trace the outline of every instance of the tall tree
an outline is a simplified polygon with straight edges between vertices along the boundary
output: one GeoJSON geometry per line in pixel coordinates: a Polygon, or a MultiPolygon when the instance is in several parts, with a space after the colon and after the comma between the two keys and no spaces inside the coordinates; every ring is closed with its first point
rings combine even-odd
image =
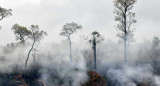
{"type": "Polygon", "coordinates": [[[92,37],[89,41],[89,43],[90,43],[94,46],[92,48],[94,52],[94,69],[96,72],[97,67],[96,62],[96,47],[97,43],[99,43],[103,41],[104,40],[103,36],[101,36],[99,32],[95,31],[91,33],[92,37]]]}
{"type": "Polygon", "coordinates": [[[70,38],[73,33],[77,32],[78,29],[82,29],[82,26],[77,24],[78,23],[71,22],[73,23],[66,23],[63,27],[62,31],[61,31],[60,35],[65,36],[68,38],[70,47],[70,60],[72,60],[71,49],[71,38],[70,38]]]}
{"type": "Polygon", "coordinates": [[[159,47],[160,41],[159,37],[154,37],[152,41],[152,45],[151,52],[152,53],[150,57],[152,57],[152,59],[156,62],[158,62],[160,60],[159,56],[160,58],[160,52],[159,54],[160,50],[159,47]]]}
{"type": "Polygon", "coordinates": [[[27,57],[25,64],[25,68],[27,65],[27,64],[30,54],[34,47],[35,43],[36,43],[40,42],[43,38],[43,37],[47,35],[47,33],[45,31],[41,30],[40,30],[38,25],[31,25],[30,30],[31,34],[29,35],[29,39],[30,38],[32,42],[32,46],[29,51],[27,57]]]}
{"type": "Polygon", "coordinates": [[[0,20],[2,20],[4,18],[12,15],[11,12],[12,10],[11,9],[7,9],[0,7],[0,20]]]}
{"type": "Polygon", "coordinates": [[[31,35],[31,31],[26,28],[26,27],[18,25],[19,24],[15,24],[11,29],[11,31],[12,29],[16,37],[17,38],[15,39],[20,41],[20,43],[24,44],[29,35],[31,35]]]}
{"type": "Polygon", "coordinates": [[[120,31],[122,31],[116,35],[118,36],[124,40],[124,61],[126,64],[127,59],[126,46],[126,41],[128,40],[129,34],[133,34],[133,29],[130,28],[132,24],[136,23],[135,17],[135,13],[133,12],[131,12],[131,10],[133,7],[133,5],[138,1],[136,0],[114,0],[114,5],[115,7],[114,14],[116,14],[115,18],[116,19],[114,20],[119,22],[116,27],[118,27],[116,28],[120,31]]]}
{"type": "Polygon", "coordinates": [[[160,58],[160,52],[159,54],[160,50],[160,46],[159,48],[160,41],[159,37],[154,37],[152,41],[152,45],[150,53],[151,52],[150,58],[151,56],[152,63],[152,67],[153,65],[154,71],[153,72],[157,74],[159,74],[160,72],[160,68],[159,64],[160,58]]]}

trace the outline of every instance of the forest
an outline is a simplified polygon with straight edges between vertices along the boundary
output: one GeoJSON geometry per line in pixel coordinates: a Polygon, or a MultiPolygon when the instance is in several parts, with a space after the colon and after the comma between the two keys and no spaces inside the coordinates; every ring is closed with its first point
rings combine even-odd
{"type": "MultiPolygon", "coordinates": [[[[143,3],[144,0],[114,0],[108,1],[106,0],[92,1],[97,5],[93,6],[89,6],[89,2],[83,0],[81,1],[77,0],[77,4],[76,4],[76,0],[67,0],[75,4],[73,5],[68,3],[63,0],[57,1],[59,0],[45,0],[47,1],[41,0],[33,1],[31,0],[27,2],[34,2],[33,8],[30,4],[23,6],[27,9],[16,7],[10,8],[0,5],[0,32],[1,36],[0,49],[0,86],[160,86],[160,40],[159,36],[153,32],[157,32],[159,34],[160,29],[156,30],[153,30],[154,26],[158,26],[159,21],[158,19],[158,23],[153,23],[153,26],[150,31],[144,30],[138,36],[137,34],[143,26],[147,27],[147,22],[143,17],[145,13],[141,16],[137,18],[137,13],[139,16],[141,12],[137,11],[141,6],[135,4],[143,3]],[[81,7],[76,5],[80,5],[85,3],[84,2],[88,3],[87,6],[89,8],[94,8],[91,13],[101,15],[97,18],[86,13],[87,17],[82,17],[84,10],[91,11],[86,9],[85,5],[81,7]],[[110,5],[113,9],[106,10],[105,8],[107,14],[113,15],[113,18],[106,17],[103,9],[102,4],[107,7],[107,3],[102,2],[109,2],[113,4],[110,5]],[[113,24],[112,29],[106,29],[111,27],[106,24],[101,24],[107,20],[113,24]],[[47,7],[45,8],[37,6],[38,1],[41,2],[42,6],[47,7]],[[56,12],[61,14],[50,14],[51,10],[52,11],[56,12]],[[53,30],[54,28],[47,29],[47,26],[55,27],[57,29],[53,30]],[[85,29],[93,25],[94,29],[85,29]],[[54,9],[47,5],[55,5],[54,9]],[[38,9],[44,10],[41,13],[38,9]],[[55,18],[58,20],[53,21],[51,20],[55,18]],[[100,14],[100,10],[104,14],[100,14]],[[59,5],[63,2],[66,2],[61,5],[59,5]],[[65,11],[64,14],[60,11],[65,11]],[[38,19],[37,22],[33,19],[38,19]],[[114,37],[110,36],[112,33],[114,37]],[[97,3],[101,1],[101,4],[97,3]],[[138,27],[139,24],[142,27],[138,27]],[[96,25],[97,21],[99,24],[96,25]],[[52,4],[54,2],[58,3],[52,4]],[[76,15],[72,16],[70,14],[76,15]],[[90,20],[88,23],[88,18],[90,20]],[[136,42],[138,40],[141,42],[136,42]],[[76,16],[78,16],[78,20],[76,16]],[[6,30],[6,32],[2,30],[6,30]],[[23,14],[25,15],[18,15],[23,14]]],[[[158,14],[158,10],[154,9],[150,10],[142,7],[144,9],[148,11],[149,10],[152,14],[152,10],[156,10],[158,14]]],[[[22,1],[14,0],[12,5],[22,1]]],[[[148,8],[153,6],[155,4],[147,6],[148,8]]],[[[153,22],[154,19],[148,22],[153,22]]],[[[154,13],[151,15],[156,16],[154,13]]],[[[4,3],[1,0],[0,3],[4,3]]],[[[155,18],[159,19],[159,16],[155,18]]]]}

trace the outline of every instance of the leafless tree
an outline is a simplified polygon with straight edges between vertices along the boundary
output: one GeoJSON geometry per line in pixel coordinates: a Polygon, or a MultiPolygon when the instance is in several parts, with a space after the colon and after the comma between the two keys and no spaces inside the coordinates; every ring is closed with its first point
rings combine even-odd
{"type": "Polygon", "coordinates": [[[114,20],[119,22],[116,27],[118,27],[116,28],[120,31],[122,31],[116,35],[118,36],[124,40],[124,62],[126,63],[127,58],[126,49],[126,41],[128,40],[131,33],[133,34],[133,29],[131,29],[131,25],[135,23],[136,23],[135,17],[135,13],[133,12],[131,12],[131,10],[133,7],[133,5],[138,1],[136,0],[114,0],[114,5],[115,7],[114,14],[116,14],[115,18],[116,19],[114,20]]]}
{"type": "Polygon", "coordinates": [[[71,38],[70,38],[73,33],[77,32],[78,29],[82,29],[82,26],[77,24],[78,23],[71,22],[73,23],[66,23],[63,27],[62,31],[61,31],[60,35],[65,36],[68,38],[70,47],[70,60],[72,60],[71,49],[71,38]]]}

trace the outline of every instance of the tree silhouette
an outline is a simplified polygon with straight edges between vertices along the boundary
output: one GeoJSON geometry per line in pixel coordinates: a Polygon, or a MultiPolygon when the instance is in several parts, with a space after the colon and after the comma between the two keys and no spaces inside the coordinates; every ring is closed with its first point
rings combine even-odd
{"type": "Polygon", "coordinates": [[[96,70],[97,69],[96,62],[96,47],[97,43],[99,43],[103,41],[104,39],[100,34],[99,32],[95,31],[91,33],[92,37],[89,41],[89,43],[90,43],[94,46],[92,48],[94,51],[94,69],[96,70]]]}
{"type": "Polygon", "coordinates": [[[153,61],[152,65],[155,70],[153,72],[157,74],[159,74],[160,70],[159,61],[160,63],[160,55],[159,51],[160,53],[160,48],[159,47],[160,41],[159,37],[154,37],[152,41],[152,45],[151,49],[150,53],[151,51],[151,56],[150,56],[152,59],[152,63],[153,61]]]}
{"type": "Polygon", "coordinates": [[[0,7],[0,20],[2,20],[4,18],[12,15],[11,12],[12,10],[11,9],[7,9],[0,7]]]}
{"type": "Polygon", "coordinates": [[[78,23],[71,22],[73,23],[66,23],[63,27],[62,31],[61,31],[60,35],[65,36],[68,38],[70,47],[70,60],[72,60],[71,47],[71,38],[70,38],[72,34],[76,32],[78,29],[82,29],[82,26],[77,24],[78,23]]]}
{"type": "Polygon", "coordinates": [[[31,35],[30,29],[29,31],[26,27],[18,25],[19,24],[15,24],[12,28],[11,31],[12,29],[16,37],[16,40],[20,40],[20,43],[24,44],[29,35],[31,35]]]}
{"type": "Polygon", "coordinates": [[[30,33],[29,37],[32,41],[32,43],[33,41],[32,46],[29,51],[27,57],[25,64],[25,68],[27,65],[27,64],[30,54],[33,49],[36,42],[40,42],[40,41],[43,37],[47,35],[47,33],[45,31],[41,30],[40,30],[38,25],[31,25],[30,29],[31,35],[30,33]]]}
{"type": "Polygon", "coordinates": [[[134,4],[135,4],[137,0],[115,0],[114,3],[115,8],[114,13],[115,14],[116,14],[115,18],[116,19],[114,20],[119,22],[116,27],[118,27],[116,28],[120,31],[122,31],[116,35],[124,40],[124,62],[126,63],[127,58],[126,49],[126,42],[130,36],[130,34],[133,34],[133,29],[130,28],[133,23],[136,23],[136,20],[134,19],[135,17],[135,13],[130,11],[132,10],[130,9],[132,9],[134,4]]]}
{"type": "MultiPolygon", "coordinates": [[[[0,21],[4,19],[4,18],[12,15],[11,12],[12,10],[11,9],[7,9],[0,7],[0,21]]],[[[1,30],[1,25],[0,28],[1,30]]]]}

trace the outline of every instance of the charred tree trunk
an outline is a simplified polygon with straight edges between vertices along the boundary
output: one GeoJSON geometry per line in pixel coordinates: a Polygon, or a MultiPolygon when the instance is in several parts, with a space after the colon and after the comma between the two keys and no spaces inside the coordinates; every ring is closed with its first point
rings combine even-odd
{"type": "Polygon", "coordinates": [[[33,56],[34,56],[33,64],[34,63],[35,65],[35,51],[33,56]]]}
{"type": "Polygon", "coordinates": [[[36,41],[34,41],[31,48],[28,53],[27,58],[25,63],[25,67],[27,67],[27,63],[31,52],[34,46],[35,42],[36,41]]]}
{"type": "Polygon", "coordinates": [[[125,10],[123,18],[124,16],[124,63],[128,62],[127,61],[127,48],[126,44],[127,40],[127,13],[126,15],[128,7],[126,5],[125,10]]]}
{"type": "Polygon", "coordinates": [[[96,72],[97,67],[96,62],[96,44],[95,40],[93,44],[94,56],[94,69],[96,72]]]}
{"type": "Polygon", "coordinates": [[[126,36],[125,34],[124,43],[124,63],[127,63],[127,51],[126,40],[126,36]]]}
{"type": "Polygon", "coordinates": [[[70,61],[72,61],[72,57],[71,48],[71,41],[70,36],[68,37],[70,48],[70,61]]]}

